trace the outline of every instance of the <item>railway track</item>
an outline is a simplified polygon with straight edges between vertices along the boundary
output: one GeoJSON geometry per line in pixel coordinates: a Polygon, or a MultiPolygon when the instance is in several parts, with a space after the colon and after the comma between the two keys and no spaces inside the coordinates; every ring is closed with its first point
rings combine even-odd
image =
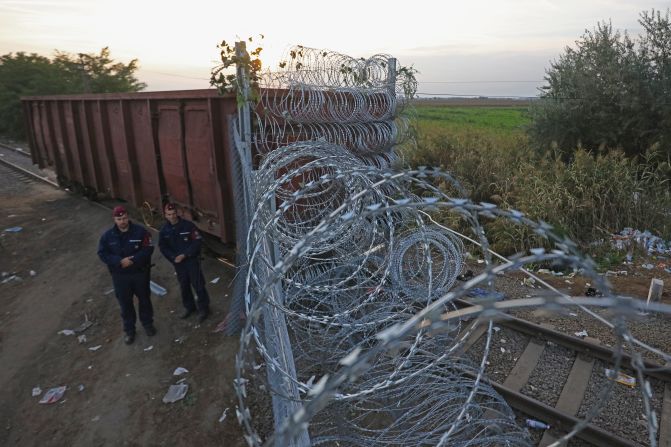
{"type": "MultiPolygon", "coordinates": [[[[593,379],[593,371],[597,364],[614,364],[616,356],[614,350],[592,339],[582,339],[559,332],[547,326],[537,324],[511,316],[505,320],[497,322],[496,326],[522,335],[528,341],[521,354],[515,360],[514,365],[503,380],[490,381],[491,385],[500,393],[513,408],[533,419],[541,421],[551,426],[553,431],[546,430],[539,442],[538,446],[546,446],[557,440],[556,433],[567,434],[580,420],[578,414],[593,379]],[[560,346],[573,353],[575,358],[556,402],[552,405],[532,397],[521,391],[528,388],[533,371],[538,377],[539,371],[548,376],[557,373],[549,368],[540,361],[547,346],[560,346]]],[[[655,379],[663,383],[664,395],[659,428],[658,446],[671,447],[671,368],[644,360],[646,378],[655,379]]],[[[575,436],[592,445],[608,447],[645,445],[591,423],[575,436]]],[[[466,341],[463,350],[472,354],[478,344],[482,344],[487,332],[487,324],[479,324],[466,341]]],[[[629,354],[621,353],[621,368],[631,367],[633,359],[629,354]]],[[[457,304],[462,307],[470,306],[468,302],[462,301],[457,304]]],[[[615,382],[614,386],[625,386],[615,382]]],[[[475,357],[481,354],[475,351],[475,357]]]]}
{"type": "Polygon", "coordinates": [[[10,146],[6,144],[2,143],[0,143],[0,149],[7,150],[8,150],[12,152],[26,157],[30,159],[32,158],[30,153],[23,150],[23,149],[10,146]]]}
{"type": "MultiPolygon", "coordinates": [[[[39,181],[59,189],[63,189],[58,183],[45,176],[38,174],[37,172],[31,171],[32,165],[31,155],[24,151],[0,143],[0,154],[5,155],[12,154],[12,157],[4,156],[0,156],[0,167],[4,167],[8,169],[13,173],[15,177],[23,183],[27,183],[31,181],[39,181]],[[12,161],[6,159],[11,157],[12,161]]],[[[216,254],[215,258],[220,262],[226,265],[230,268],[235,268],[235,264],[230,261],[235,259],[234,249],[222,243],[214,237],[206,234],[205,241],[209,250],[216,254]]],[[[93,200],[88,200],[97,206],[110,210],[119,203],[115,202],[107,204],[93,200]]],[[[151,225],[140,210],[143,219],[146,226],[158,232],[158,229],[151,225]]]]}
{"type": "Polygon", "coordinates": [[[24,176],[41,181],[57,188],[59,187],[59,184],[45,176],[41,175],[32,168],[32,164],[31,155],[25,151],[0,143],[0,163],[16,172],[20,172],[24,176]]]}
{"type": "MultiPolygon", "coordinates": [[[[497,325],[524,335],[528,338],[528,343],[510,371],[504,379],[490,382],[495,389],[504,397],[513,408],[535,419],[545,422],[555,429],[554,433],[568,433],[580,420],[578,414],[584,397],[589,385],[596,362],[612,363],[616,355],[612,349],[594,342],[567,335],[550,328],[512,317],[504,321],[500,321],[497,325]],[[552,405],[529,396],[522,392],[528,383],[533,371],[543,367],[541,358],[549,342],[565,348],[576,354],[566,381],[557,400],[552,405]]],[[[662,381],[664,385],[663,407],[661,413],[658,446],[671,447],[671,369],[644,360],[646,376],[662,381]]],[[[24,183],[27,179],[43,182],[58,188],[57,183],[30,170],[33,164],[25,159],[30,159],[30,154],[0,143],[0,153],[14,155],[0,157],[0,163],[5,167],[12,170],[24,183]],[[19,164],[9,160],[18,157],[23,162],[19,164]]],[[[591,423],[575,436],[595,446],[636,446],[643,445],[591,423]]],[[[484,337],[487,329],[487,325],[480,325],[473,332],[466,342],[464,350],[468,352],[484,337]]],[[[557,439],[547,430],[539,441],[539,446],[547,446],[557,439]]],[[[627,354],[622,354],[622,366],[626,367],[632,365],[632,358],[627,354]]],[[[459,306],[469,306],[467,302],[461,301],[459,306]]],[[[93,202],[102,207],[110,208],[104,204],[93,202]]]]}

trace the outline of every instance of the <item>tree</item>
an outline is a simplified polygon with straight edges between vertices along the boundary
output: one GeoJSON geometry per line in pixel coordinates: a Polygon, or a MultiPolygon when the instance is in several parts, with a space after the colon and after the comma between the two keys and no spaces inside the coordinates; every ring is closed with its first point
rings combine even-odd
{"type": "Polygon", "coordinates": [[[651,147],[657,147],[671,154],[671,53],[671,18],[669,10],[663,15],[655,10],[641,13],[639,21],[645,31],[635,39],[626,32],[614,31],[611,22],[599,23],[592,31],[587,30],[576,43],[576,48],[567,47],[562,55],[546,71],[547,86],[542,87],[541,97],[531,108],[532,123],[529,130],[532,140],[541,148],[554,147],[567,157],[579,146],[589,150],[621,148],[629,155],[641,154],[651,147]]]}
{"type": "Polygon", "coordinates": [[[80,53],[75,56],[65,52],[56,51],[52,59],[33,53],[29,54],[22,52],[6,54],[0,57],[0,134],[18,138],[26,138],[20,100],[21,96],[86,93],[135,92],[144,89],[147,85],[136,80],[135,73],[138,68],[138,62],[136,58],[127,64],[116,62],[110,58],[109,48],[105,47],[97,54],[80,53]]]}

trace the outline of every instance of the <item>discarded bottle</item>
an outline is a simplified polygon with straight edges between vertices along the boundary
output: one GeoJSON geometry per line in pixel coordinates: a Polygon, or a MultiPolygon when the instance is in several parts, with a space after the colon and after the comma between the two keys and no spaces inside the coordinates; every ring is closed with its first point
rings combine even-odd
{"type": "Polygon", "coordinates": [[[526,419],[526,425],[531,428],[544,429],[550,429],[550,425],[543,423],[543,422],[531,419],[526,419]]]}

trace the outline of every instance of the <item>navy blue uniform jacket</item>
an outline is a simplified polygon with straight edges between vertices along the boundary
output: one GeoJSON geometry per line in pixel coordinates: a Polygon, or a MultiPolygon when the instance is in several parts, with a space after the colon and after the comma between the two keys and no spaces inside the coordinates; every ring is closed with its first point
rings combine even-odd
{"type": "Polygon", "coordinates": [[[98,249],[98,256],[108,267],[112,275],[136,273],[147,270],[150,266],[153,249],[151,234],[142,226],[129,222],[129,229],[125,232],[121,232],[115,225],[104,233],[100,239],[98,249]],[[122,259],[129,256],[132,257],[133,264],[126,268],[122,268],[120,263],[122,259]]]}
{"type": "Polygon", "coordinates": [[[162,226],[159,236],[159,248],[162,254],[173,264],[176,257],[181,254],[185,254],[186,258],[183,262],[193,259],[197,260],[199,256],[202,243],[202,237],[198,231],[196,225],[192,222],[181,218],[174,226],[167,222],[162,226]]]}

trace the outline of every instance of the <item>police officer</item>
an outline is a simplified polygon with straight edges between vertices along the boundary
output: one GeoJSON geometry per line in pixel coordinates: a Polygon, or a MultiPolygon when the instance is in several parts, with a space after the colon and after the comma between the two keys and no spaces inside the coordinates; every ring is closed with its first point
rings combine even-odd
{"type": "Polygon", "coordinates": [[[194,223],[178,216],[175,204],[169,203],[164,206],[164,215],[167,221],[160,230],[159,239],[159,247],[161,252],[174,266],[181,289],[182,303],[185,310],[180,318],[186,319],[197,310],[199,315],[198,320],[201,324],[209,314],[209,295],[205,287],[205,282],[200,263],[200,251],[203,239],[194,223]],[[192,286],[198,298],[197,305],[191,290],[192,286]]]}
{"type": "Polygon", "coordinates": [[[153,309],[150,297],[150,278],[151,256],[154,249],[150,233],[142,226],[129,221],[128,214],[125,208],[119,205],[113,209],[114,226],[106,231],[100,239],[98,249],[98,256],[107,265],[112,277],[116,297],[120,305],[126,344],[132,344],[135,338],[135,332],[136,314],[133,299],[134,294],[138,299],[139,318],[148,336],[156,335],[156,330],[153,324],[153,309]]]}

